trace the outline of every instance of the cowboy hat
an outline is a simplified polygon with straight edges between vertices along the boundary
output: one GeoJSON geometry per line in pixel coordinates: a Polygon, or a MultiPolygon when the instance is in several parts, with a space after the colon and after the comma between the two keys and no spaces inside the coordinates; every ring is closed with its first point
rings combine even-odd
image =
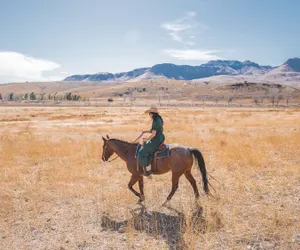
{"type": "Polygon", "coordinates": [[[146,110],[145,113],[159,113],[157,107],[153,106],[151,106],[150,109],[146,110]]]}

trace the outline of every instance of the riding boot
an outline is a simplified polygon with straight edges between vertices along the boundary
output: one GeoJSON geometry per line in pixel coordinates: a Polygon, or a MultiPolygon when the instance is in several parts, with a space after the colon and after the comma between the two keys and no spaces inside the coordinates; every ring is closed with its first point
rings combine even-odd
{"type": "Polygon", "coordinates": [[[143,167],[144,172],[144,176],[151,177],[149,176],[153,173],[152,170],[146,170],[146,166],[144,169],[143,167]]]}

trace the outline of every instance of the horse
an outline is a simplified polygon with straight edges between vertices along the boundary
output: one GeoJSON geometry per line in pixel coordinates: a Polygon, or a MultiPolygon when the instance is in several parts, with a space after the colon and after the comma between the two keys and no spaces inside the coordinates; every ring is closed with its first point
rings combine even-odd
{"type": "MultiPolygon", "coordinates": [[[[201,152],[196,148],[176,145],[174,144],[169,144],[170,147],[169,156],[165,158],[156,159],[157,170],[153,175],[161,175],[171,171],[172,173],[172,187],[167,199],[163,204],[164,205],[171,200],[178,187],[179,178],[184,174],[186,178],[190,183],[193,189],[196,201],[199,197],[199,192],[194,178],[191,171],[195,161],[197,161],[202,177],[203,187],[205,194],[209,194],[207,173],[204,159],[201,152]]],[[[139,202],[145,201],[144,190],[143,171],[138,165],[138,158],[135,157],[138,143],[130,143],[126,141],[118,139],[110,139],[108,135],[106,135],[107,139],[102,136],[103,142],[102,161],[106,163],[114,153],[124,161],[126,162],[127,168],[131,175],[128,187],[131,192],[139,198],[139,202]],[[139,193],[132,187],[138,182],[140,193],[139,193]]]]}

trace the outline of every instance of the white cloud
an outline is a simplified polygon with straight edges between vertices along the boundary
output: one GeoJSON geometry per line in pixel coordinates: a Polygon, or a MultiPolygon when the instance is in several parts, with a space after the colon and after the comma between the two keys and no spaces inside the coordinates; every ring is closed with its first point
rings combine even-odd
{"type": "Polygon", "coordinates": [[[174,40],[179,42],[183,42],[183,41],[182,37],[178,35],[179,34],[175,32],[171,32],[170,34],[173,39],[174,40]]]}
{"type": "Polygon", "coordinates": [[[176,32],[183,31],[189,29],[191,29],[193,26],[189,24],[177,23],[165,23],[161,25],[161,27],[166,29],[170,31],[176,32]]]}
{"type": "Polygon", "coordinates": [[[175,50],[170,49],[172,50],[164,50],[164,53],[171,57],[181,60],[201,61],[206,61],[222,59],[220,57],[215,54],[216,53],[220,51],[210,50],[206,50],[208,51],[202,50],[192,50],[190,49],[178,50],[173,49],[175,50]]]}
{"type": "Polygon", "coordinates": [[[196,12],[190,11],[186,12],[184,16],[174,21],[168,22],[161,24],[161,28],[166,29],[173,40],[181,44],[182,48],[180,49],[165,49],[163,52],[167,55],[173,58],[180,60],[185,60],[206,62],[207,61],[221,59],[220,57],[215,54],[220,51],[213,50],[195,49],[197,48],[190,49],[196,45],[197,38],[196,35],[203,31],[208,30],[208,26],[195,20],[196,12]]]}
{"type": "Polygon", "coordinates": [[[194,18],[196,15],[196,13],[191,11],[189,12],[188,12],[182,17],[174,21],[166,22],[162,24],[161,23],[161,28],[167,30],[169,34],[175,42],[176,41],[182,43],[182,44],[191,46],[195,44],[195,42],[190,41],[190,39],[194,39],[196,37],[192,34],[195,28],[198,28],[197,32],[201,29],[205,29],[208,27],[202,24],[201,24],[194,20],[194,18]]]}
{"type": "Polygon", "coordinates": [[[60,67],[60,65],[54,62],[42,59],[35,58],[28,56],[15,52],[0,52],[0,82],[4,82],[31,81],[40,81],[57,80],[60,78],[52,76],[48,77],[43,76],[43,73],[47,71],[52,71],[60,67]]]}

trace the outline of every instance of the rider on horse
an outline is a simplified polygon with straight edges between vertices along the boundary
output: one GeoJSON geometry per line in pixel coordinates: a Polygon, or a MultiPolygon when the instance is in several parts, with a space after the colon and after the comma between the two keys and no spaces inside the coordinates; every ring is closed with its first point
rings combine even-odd
{"type": "Polygon", "coordinates": [[[154,156],[154,152],[158,149],[159,145],[164,142],[165,138],[164,134],[163,133],[163,120],[159,113],[157,108],[152,106],[151,108],[145,111],[145,113],[149,115],[152,119],[152,126],[150,130],[151,131],[144,131],[143,134],[148,133],[151,135],[147,138],[143,138],[143,145],[140,150],[138,156],[138,162],[140,166],[144,168],[145,175],[148,176],[152,173],[151,168],[151,164],[154,156]]]}

